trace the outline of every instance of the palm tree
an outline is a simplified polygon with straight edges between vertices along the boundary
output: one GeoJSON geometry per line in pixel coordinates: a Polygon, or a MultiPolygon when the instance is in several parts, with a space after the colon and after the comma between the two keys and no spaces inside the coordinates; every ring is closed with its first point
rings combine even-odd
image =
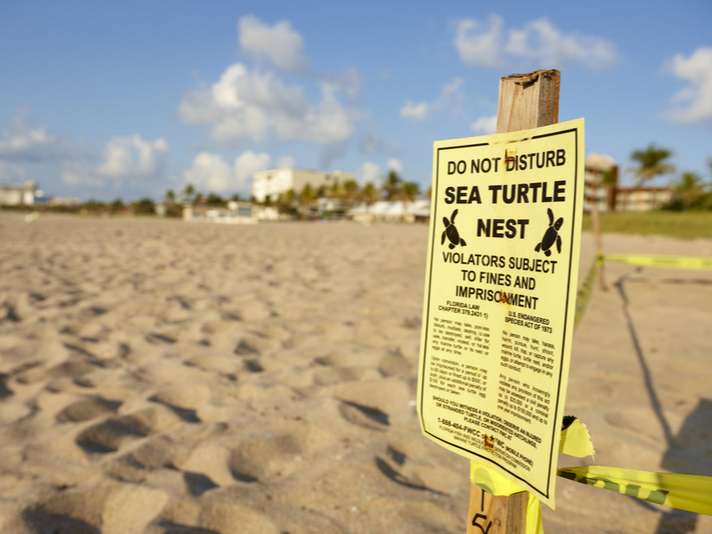
{"type": "Polygon", "coordinates": [[[350,204],[358,196],[359,188],[358,183],[354,180],[347,180],[343,185],[343,200],[350,204]]]}
{"type": "Polygon", "coordinates": [[[689,209],[693,199],[702,192],[703,187],[700,176],[696,173],[687,171],[682,173],[681,177],[675,185],[675,190],[679,193],[682,198],[683,204],[683,210],[686,211],[689,209]]]}
{"type": "Polygon", "coordinates": [[[385,197],[385,200],[393,200],[397,198],[399,193],[400,188],[403,181],[402,179],[395,170],[391,170],[388,174],[384,181],[383,189],[385,197]]]}
{"type": "Polygon", "coordinates": [[[297,196],[292,188],[284,193],[279,195],[276,205],[277,208],[280,213],[288,214],[294,217],[298,217],[297,202],[297,196]]]}
{"type": "Polygon", "coordinates": [[[309,205],[313,203],[316,197],[314,190],[308,182],[304,187],[301,193],[300,197],[300,201],[302,212],[302,219],[306,214],[306,209],[309,205]]]}
{"type": "Polygon", "coordinates": [[[413,202],[420,192],[418,183],[413,182],[403,182],[400,189],[399,195],[400,199],[406,202],[413,202]]]}
{"type": "Polygon", "coordinates": [[[611,211],[615,211],[616,205],[616,193],[618,182],[618,166],[614,165],[611,169],[602,172],[600,178],[600,184],[604,186],[606,191],[606,206],[611,211]]]}
{"type": "Polygon", "coordinates": [[[185,187],[183,191],[183,193],[185,200],[189,203],[191,202],[192,198],[195,193],[195,189],[193,185],[189,183],[185,187]]]}
{"type": "Polygon", "coordinates": [[[166,202],[171,204],[175,202],[175,194],[173,190],[169,188],[166,193],[165,198],[166,202]]]}
{"type": "Polygon", "coordinates": [[[638,182],[636,186],[640,187],[644,182],[652,180],[659,175],[669,174],[674,172],[674,166],[664,161],[672,156],[672,152],[666,149],[657,147],[653,144],[650,144],[647,149],[635,151],[631,154],[631,159],[637,162],[639,166],[633,171],[638,182]]]}
{"type": "Polygon", "coordinates": [[[361,191],[360,196],[368,205],[372,204],[378,197],[378,192],[375,186],[372,182],[367,182],[364,186],[361,191]]]}

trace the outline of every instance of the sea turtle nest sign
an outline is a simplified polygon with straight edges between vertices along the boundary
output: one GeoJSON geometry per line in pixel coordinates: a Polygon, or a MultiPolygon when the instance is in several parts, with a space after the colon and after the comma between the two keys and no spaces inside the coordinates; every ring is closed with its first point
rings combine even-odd
{"type": "Polygon", "coordinates": [[[559,440],[567,385],[575,308],[583,198],[584,120],[580,119],[532,130],[434,143],[432,202],[418,389],[418,407],[423,434],[449,449],[491,467],[553,507],[559,440]]]}

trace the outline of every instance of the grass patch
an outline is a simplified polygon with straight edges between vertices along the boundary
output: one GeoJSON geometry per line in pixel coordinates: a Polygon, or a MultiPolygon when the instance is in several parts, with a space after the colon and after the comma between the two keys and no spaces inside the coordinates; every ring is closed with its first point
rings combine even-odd
{"type": "MultiPolygon", "coordinates": [[[[601,224],[603,233],[619,233],[649,235],[653,234],[670,236],[681,239],[712,238],[712,211],[673,212],[669,211],[655,211],[639,213],[606,213],[601,215],[601,224]]],[[[592,231],[591,215],[584,215],[583,222],[583,231],[592,231]]]]}

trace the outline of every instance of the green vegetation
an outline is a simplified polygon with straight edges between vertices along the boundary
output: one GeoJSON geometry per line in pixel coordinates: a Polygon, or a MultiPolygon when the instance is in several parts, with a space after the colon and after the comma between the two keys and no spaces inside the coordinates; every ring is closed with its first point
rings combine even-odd
{"type": "Polygon", "coordinates": [[[253,197],[252,202],[264,206],[273,206],[282,214],[301,219],[314,218],[320,211],[320,217],[342,217],[349,208],[361,203],[372,204],[378,200],[397,201],[413,201],[421,195],[418,183],[405,181],[396,171],[392,170],[382,178],[382,185],[379,189],[373,182],[366,183],[362,188],[355,180],[348,180],[342,183],[336,182],[330,187],[322,186],[316,189],[308,184],[300,191],[291,190],[282,194],[276,199],[266,198],[263,203],[259,203],[253,197]],[[329,201],[323,204],[322,199],[334,201],[331,207],[324,210],[317,209],[317,205],[322,204],[330,205],[329,201]]]}
{"type": "MultiPolygon", "coordinates": [[[[605,213],[601,215],[601,224],[603,233],[619,233],[649,235],[666,235],[681,239],[712,238],[712,211],[689,211],[685,212],[663,211],[654,211],[639,213],[605,213]]],[[[585,215],[583,219],[583,231],[592,231],[592,224],[590,215],[585,215]]]]}
{"type": "Polygon", "coordinates": [[[631,155],[631,159],[638,163],[638,168],[633,169],[637,182],[638,187],[648,181],[652,181],[656,176],[675,173],[675,167],[665,161],[674,154],[666,149],[657,147],[653,144],[650,144],[647,149],[634,151],[631,155]]]}

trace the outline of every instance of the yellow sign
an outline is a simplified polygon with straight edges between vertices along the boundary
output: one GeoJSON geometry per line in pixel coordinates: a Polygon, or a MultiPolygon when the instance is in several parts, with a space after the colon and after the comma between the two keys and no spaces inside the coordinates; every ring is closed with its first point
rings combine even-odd
{"type": "Polygon", "coordinates": [[[584,121],[578,120],[531,130],[435,143],[430,231],[418,392],[418,407],[423,434],[451,450],[494,469],[553,507],[558,451],[574,324],[583,194],[584,121]]]}

